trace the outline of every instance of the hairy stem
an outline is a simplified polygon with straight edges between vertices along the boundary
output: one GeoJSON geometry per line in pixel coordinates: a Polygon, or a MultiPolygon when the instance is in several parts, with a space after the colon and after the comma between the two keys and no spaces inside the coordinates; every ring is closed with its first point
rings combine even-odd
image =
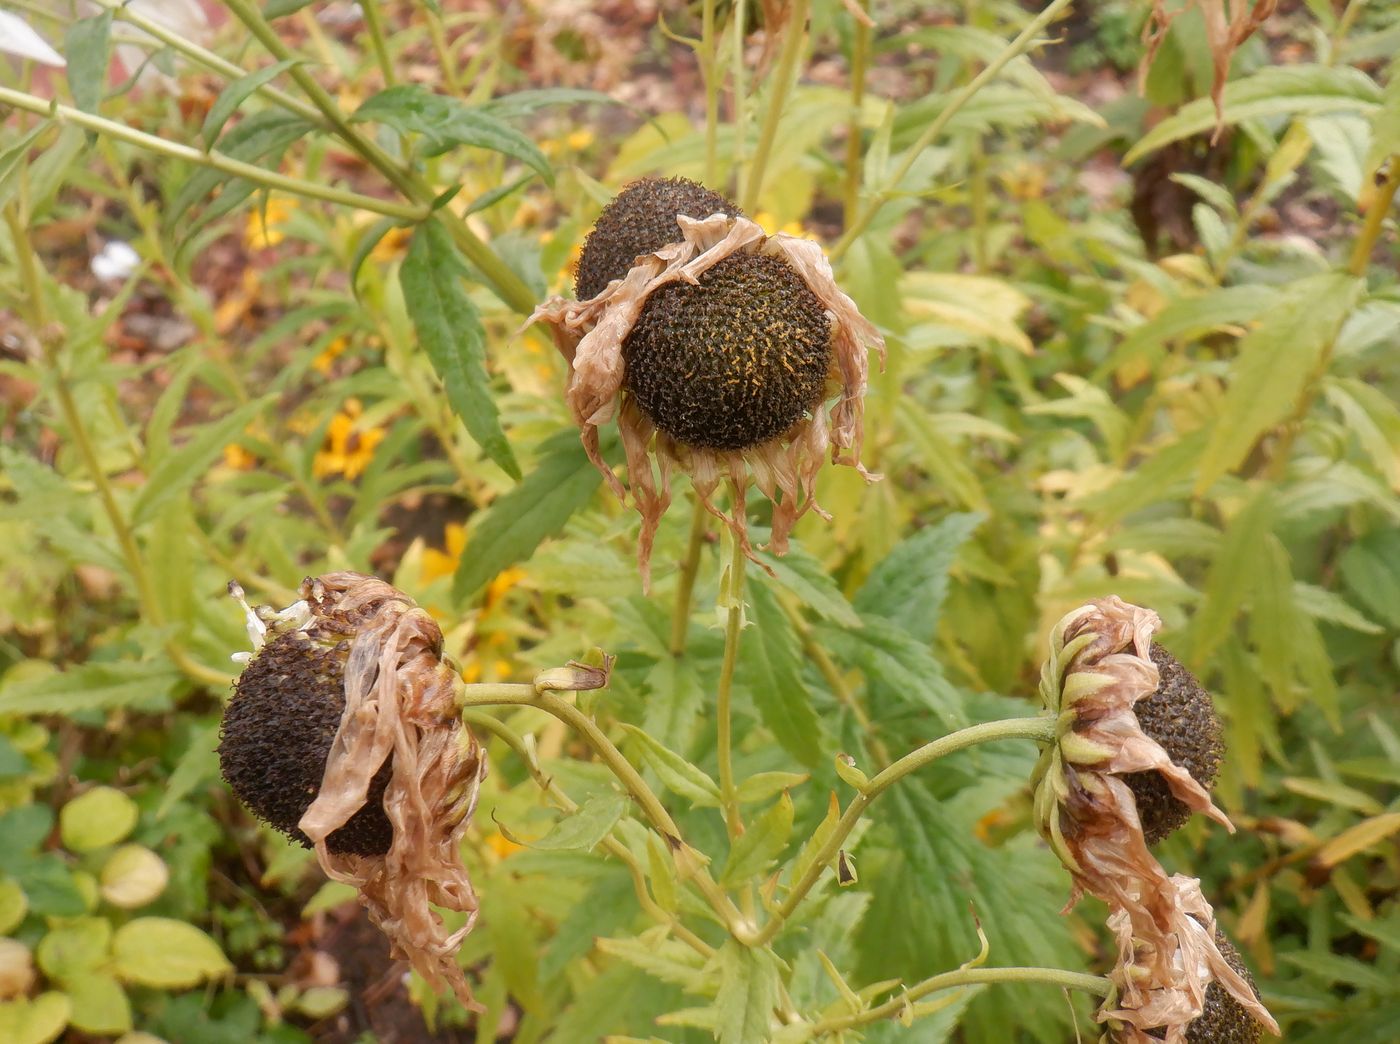
{"type": "Polygon", "coordinates": [[[895,998],[866,1011],[823,1019],[814,1026],[814,1036],[833,1034],[901,1015],[913,1002],[934,992],[977,984],[1000,983],[1041,983],[1068,989],[1077,989],[1102,997],[1108,995],[1112,984],[1104,977],[1052,968],[1019,967],[1001,968],[962,968],[937,975],[903,991],[895,998]]]}
{"type": "Polygon", "coordinates": [[[682,562],[672,619],[671,637],[669,648],[672,656],[678,658],[683,656],[686,648],[694,589],[707,529],[708,513],[697,498],[693,508],[692,526],[685,558],[682,562]]]}
{"type": "Polygon", "coordinates": [[[741,208],[751,215],[757,210],[767,165],[778,133],[778,128],[787,97],[796,78],[796,67],[805,44],[809,0],[792,0],[787,29],[777,65],[773,73],[767,108],[765,112],[752,165],[749,170],[741,203],[741,208]]]}
{"type": "Polygon", "coordinates": [[[765,944],[778,934],[783,925],[814,886],[825,869],[838,854],[846,840],[874,799],[901,779],[943,757],[977,744],[1009,739],[1050,740],[1053,736],[1054,720],[1044,715],[983,723],[965,728],[924,745],[895,761],[865,783],[860,792],[849,804],[832,833],[816,852],[803,876],[794,882],[788,894],[770,919],[756,935],[754,945],[765,944]]]}
{"type": "MultiPolygon", "coordinates": [[[[719,783],[722,811],[731,841],[744,832],[733,773],[732,754],[732,691],[743,620],[743,582],[747,558],[741,540],[731,539],[732,551],[728,568],[728,612],[725,630],[725,641],[716,704],[719,783]]],[[[736,511],[742,511],[742,506],[736,506],[736,511]]]]}
{"type": "Polygon", "coordinates": [[[951,120],[984,86],[1000,74],[1007,64],[1034,46],[1039,33],[1067,7],[1073,0],[1053,0],[1050,4],[975,77],[955,93],[946,105],[905,152],[901,162],[884,186],[850,223],[846,231],[831,250],[832,260],[839,258],[868,227],[883,205],[894,196],[900,183],[912,168],[919,155],[938,138],[951,120]]]}

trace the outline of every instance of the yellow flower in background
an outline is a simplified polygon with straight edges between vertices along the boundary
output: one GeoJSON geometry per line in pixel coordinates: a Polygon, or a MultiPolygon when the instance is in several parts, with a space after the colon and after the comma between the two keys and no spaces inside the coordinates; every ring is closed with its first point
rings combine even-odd
{"type": "Polygon", "coordinates": [[[503,833],[497,831],[486,835],[484,839],[484,847],[499,860],[507,858],[517,852],[523,850],[523,846],[507,838],[503,833]]]}
{"type": "Polygon", "coordinates": [[[779,225],[776,216],[766,211],[759,211],[753,215],[754,222],[760,225],[769,236],[780,233],[808,239],[814,238],[799,221],[792,221],[779,225]]]}
{"type": "Polygon", "coordinates": [[[458,567],[466,542],[466,530],[460,523],[448,523],[444,529],[444,550],[430,547],[425,549],[422,554],[420,580],[425,585],[445,576],[452,576],[458,567]]]}
{"type": "Polygon", "coordinates": [[[269,196],[264,207],[256,207],[249,212],[245,232],[245,239],[249,249],[260,250],[277,245],[285,239],[284,227],[300,204],[295,197],[269,196]]]}
{"type": "Polygon", "coordinates": [[[335,360],[345,351],[349,344],[348,337],[341,336],[334,339],[315,357],[312,364],[315,369],[323,375],[329,375],[335,360]]]}
{"type": "Polygon", "coordinates": [[[326,478],[341,474],[351,481],[361,475],[373,459],[375,447],[382,441],[386,433],[382,427],[374,426],[361,429],[357,422],[363,411],[359,399],[349,399],[332,420],[327,430],[323,447],[316,455],[313,462],[313,474],[318,478],[326,478]]]}
{"type": "Polygon", "coordinates": [[[583,128],[571,133],[565,137],[564,142],[569,148],[575,151],[581,151],[594,143],[595,137],[591,129],[583,128]]]}
{"type": "Polygon", "coordinates": [[[261,290],[259,270],[255,265],[248,265],[243,270],[240,285],[224,297],[215,308],[214,317],[215,329],[222,334],[226,334],[242,321],[257,301],[261,290]]]}
{"type": "Polygon", "coordinates": [[[394,227],[389,229],[371,250],[369,256],[371,260],[386,264],[403,257],[412,235],[412,228],[394,227]]]}
{"type": "Polygon", "coordinates": [[[256,465],[258,458],[251,453],[238,443],[230,443],[224,447],[223,452],[224,463],[230,468],[243,471],[250,470],[256,465]]]}

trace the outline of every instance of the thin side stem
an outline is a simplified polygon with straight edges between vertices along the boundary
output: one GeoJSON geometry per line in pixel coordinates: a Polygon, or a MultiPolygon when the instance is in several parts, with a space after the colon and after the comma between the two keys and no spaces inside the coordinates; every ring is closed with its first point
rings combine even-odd
{"type": "Polygon", "coordinates": [[[736,194],[742,184],[747,148],[747,109],[745,93],[745,70],[744,65],[745,27],[747,16],[746,0],[734,0],[732,19],[734,38],[731,59],[730,87],[732,94],[731,118],[734,129],[733,179],[736,194]]]}
{"type": "MultiPolygon", "coordinates": [[[[610,833],[601,842],[604,849],[629,869],[640,906],[656,921],[668,925],[676,936],[703,956],[708,957],[715,953],[711,947],[682,924],[677,916],[662,908],[652,897],[646,883],[645,873],[631,851],[610,833]]],[[[506,725],[488,714],[464,710],[461,717],[468,725],[491,732],[508,745],[525,766],[532,778],[545,794],[566,814],[573,814],[580,807],[540,767],[521,737],[506,725]]]]}
{"type": "Polygon", "coordinates": [[[705,184],[710,187],[715,186],[718,170],[717,147],[718,132],[720,79],[717,66],[718,50],[716,36],[716,0],[702,0],[702,28],[700,46],[697,56],[704,81],[706,122],[705,127],[705,184]]]}
{"type": "Polygon", "coordinates": [[[678,658],[683,656],[686,648],[694,589],[701,555],[708,527],[708,513],[697,498],[693,508],[692,525],[685,558],[682,563],[673,613],[670,644],[669,648],[672,656],[678,658]]]}
{"type": "Polygon", "coordinates": [[[1054,720],[1044,715],[983,723],[960,730],[924,745],[897,760],[868,781],[847,807],[835,829],[816,853],[804,875],[794,883],[788,894],[770,919],[756,935],[753,945],[764,945],[772,939],[819,879],[822,873],[837,855],[848,837],[874,799],[901,779],[943,757],[978,744],[1010,739],[1050,740],[1053,736],[1054,720]]]}
{"type": "Polygon", "coordinates": [[[805,44],[809,0],[793,0],[786,33],[776,69],[773,74],[768,104],[761,127],[756,150],[745,184],[741,207],[751,215],[757,210],[768,161],[770,157],[787,97],[796,78],[796,68],[805,44]]]}
{"type": "Polygon", "coordinates": [[[0,87],[0,103],[52,119],[61,124],[71,124],[169,157],[212,168],[265,186],[301,196],[417,222],[428,215],[427,207],[388,201],[285,175],[234,159],[214,151],[208,152],[134,129],[123,124],[21,91],[0,87]]]}
{"type": "Polygon", "coordinates": [[[1112,985],[1107,978],[1055,968],[1012,967],[1008,968],[964,968],[936,975],[902,992],[899,996],[867,1011],[820,1020],[814,1027],[814,1036],[833,1034],[901,1015],[913,1002],[934,992],[977,984],[1002,983],[1037,983],[1084,991],[1102,997],[1108,995],[1112,985]]]}
{"type": "Polygon", "coordinates": [[[1362,229],[1354,246],[1348,270],[1354,276],[1364,279],[1369,266],[1371,254],[1379,237],[1385,220],[1400,186],[1400,153],[1387,158],[1388,171],[1383,182],[1379,185],[1367,213],[1362,229]]]}
{"type": "Polygon", "coordinates": [[[1031,48],[1042,29],[1057,17],[1073,0],[1053,0],[1050,4],[977,75],[963,87],[959,89],[918,138],[905,152],[901,162],[886,184],[857,216],[831,250],[833,260],[840,257],[867,228],[881,208],[890,199],[923,150],[936,140],[952,119],[984,86],[998,75],[1012,60],[1031,48]]]}
{"type": "Polygon", "coordinates": [[[725,631],[725,641],[716,704],[719,783],[722,810],[731,841],[744,832],[733,773],[732,754],[732,692],[743,619],[743,582],[747,558],[740,540],[733,539],[729,570],[729,605],[725,631]]]}
{"type": "Polygon", "coordinates": [[[359,5],[363,15],[366,29],[370,38],[372,49],[387,88],[396,84],[397,78],[387,45],[382,16],[378,0],[360,0],[359,5]]]}
{"type": "MultiPolygon", "coordinates": [[[[852,51],[851,78],[851,113],[847,135],[843,197],[844,201],[844,213],[848,219],[855,215],[859,202],[863,165],[862,142],[860,116],[864,98],[869,57],[871,34],[870,27],[858,18],[855,23],[852,51]]],[[[860,0],[861,10],[868,10],[870,0],[860,0]]]]}

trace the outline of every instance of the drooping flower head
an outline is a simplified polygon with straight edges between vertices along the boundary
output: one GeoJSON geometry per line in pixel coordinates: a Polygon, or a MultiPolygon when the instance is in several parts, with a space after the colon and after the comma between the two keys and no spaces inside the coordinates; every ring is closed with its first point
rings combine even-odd
{"type": "Polygon", "coordinates": [[[571,369],[567,398],[589,457],[621,499],[628,491],[605,463],[599,447],[599,426],[616,418],[627,463],[628,482],[643,523],[638,554],[645,579],[657,524],[669,504],[672,467],[688,472],[703,505],[728,525],[750,555],[744,503],[750,481],[774,504],[770,548],[782,554],[795,520],[811,508],[826,517],[812,495],[816,477],[827,455],[871,477],[859,463],[869,347],[883,351],[883,339],[835,283],[830,266],[817,243],[783,234],[769,236],[722,197],[689,181],[645,179],[629,186],[604,210],[580,257],[577,284],[580,300],[552,299],[531,317],[549,324],[571,369]],[[712,497],[726,479],[734,496],[731,516],[724,517],[712,497]]]}
{"type": "Polygon", "coordinates": [[[1217,944],[1215,917],[1195,878],[1167,874],[1148,848],[1198,811],[1234,830],[1208,793],[1221,757],[1220,728],[1210,697],[1181,665],[1151,640],[1161,622],[1155,613],[1111,596],[1068,613],[1053,629],[1040,687],[1041,698],[1056,717],[1056,735],[1042,755],[1035,772],[1034,813],[1038,829],[1073,876],[1072,906],[1085,891],[1110,906],[1109,926],[1118,941],[1118,962],[1111,977],[1116,990],[1098,1016],[1115,1027],[1111,1038],[1119,1044],[1186,1044],[1189,1025],[1203,1013],[1208,988],[1215,983],[1262,1025],[1277,1033],[1277,1026],[1242,975],[1230,965],[1217,944]]]}
{"type": "Polygon", "coordinates": [[[260,818],[307,846],[314,846],[320,866],[333,879],[356,886],[373,922],[388,936],[396,952],[436,988],[448,984],[466,1007],[477,1007],[454,954],[476,919],[478,902],[459,852],[486,770],[485,755],[456,713],[457,674],[442,658],[442,634],[436,622],[401,591],[374,577],[339,571],[302,582],[301,600],[284,610],[244,607],[254,648],[223,719],[219,752],[223,775],[239,798],[260,818]],[[449,934],[432,905],[467,914],[464,926],[449,934]]]}

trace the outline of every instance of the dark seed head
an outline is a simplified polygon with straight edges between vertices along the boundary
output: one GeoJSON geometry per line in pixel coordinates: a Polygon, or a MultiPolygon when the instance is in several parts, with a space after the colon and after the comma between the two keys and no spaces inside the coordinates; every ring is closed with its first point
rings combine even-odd
{"type": "Polygon", "coordinates": [[[700,220],[718,212],[737,217],[742,212],[724,197],[694,182],[681,178],[662,179],[645,178],[631,183],[605,207],[585,241],[576,270],[575,292],[578,300],[587,300],[602,292],[612,280],[624,277],[637,257],[681,240],[682,235],[676,219],[680,214],[700,220]]]}
{"type": "MultiPolygon", "coordinates": [[[[1137,702],[1134,709],[1145,733],[1162,746],[1174,763],[1185,768],[1197,783],[1208,790],[1214,785],[1223,752],[1220,721],[1215,712],[1212,698],[1193,675],[1160,645],[1153,643],[1150,654],[1160,673],[1160,686],[1151,696],[1137,702]]],[[[1154,771],[1127,774],[1122,777],[1134,794],[1146,841],[1150,846],[1164,839],[1190,819],[1191,809],[1172,794],[1164,778],[1154,771]]]]}
{"type": "MultiPolygon", "coordinates": [[[[236,684],[235,693],[224,714],[218,750],[223,778],[253,814],[308,848],[312,842],[296,825],[320,790],[326,762],[344,710],[343,675],[350,640],[323,649],[295,630],[270,640],[251,660],[236,684]]],[[[379,855],[389,851],[394,831],[383,809],[383,796],[393,770],[389,759],[374,777],[364,806],[326,839],[329,850],[340,854],[379,855]]]]}
{"type": "MultiPolygon", "coordinates": [[[[1262,1038],[1263,1027],[1235,998],[1216,981],[1211,981],[1206,989],[1202,1013],[1187,1026],[1186,1044],[1257,1044],[1262,1038]]],[[[1246,967],[1240,954],[1222,932],[1217,931],[1215,941],[1227,964],[1245,979],[1257,999],[1258,995],[1257,984],[1246,967]]],[[[1165,1030],[1160,1028],[1148,1031],[1154,1037],[1165,1039],[1165,1030]]]]}
{"type": "Polygon", "coordinates": [[[683,444],[717,450],[744,450],[782,434],[822,401],[831,354],[830,322],[823,307],[801,277],[782,259],[765,255],[736,253],[714,265],[695,285],[677,281],[652,292],[624,345],[625,383],[644,413],[663,432],[683,444]]]}

